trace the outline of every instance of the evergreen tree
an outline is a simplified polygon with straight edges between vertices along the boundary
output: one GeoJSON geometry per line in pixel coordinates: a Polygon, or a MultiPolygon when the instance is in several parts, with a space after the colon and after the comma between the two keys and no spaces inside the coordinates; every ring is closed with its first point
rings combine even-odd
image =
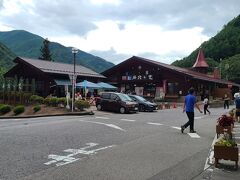
{"type": "Polygon", "coordinates": [[[41,54],[41,58],[40,56],[39,59],[51,61],[53,61],[51,55],[51,53],[49,47],[50,41],[46,38],[45,40],[44,38],[43,45],[40,49],[41,54]]]}

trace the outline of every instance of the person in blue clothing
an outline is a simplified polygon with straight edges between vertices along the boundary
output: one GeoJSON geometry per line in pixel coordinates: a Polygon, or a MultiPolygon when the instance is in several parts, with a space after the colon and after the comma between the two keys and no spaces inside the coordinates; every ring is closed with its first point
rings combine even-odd
{"type": "Polygon", "coordinates": [[[240,94],[237,94],[235,97],[236,113],[236,118],[237,122],[240,122],[240,94]]]}
{"type": "Polygon", "coordinates": [[[199,111],[201,114],[202,112],[198,104],[197,103],[197,99],[194,95],[194,88],[190,88],[189,90],[189,94],[186,96],[185,97],[183,109],[183,112],[186,112],[188,118],[188,122],[185,124],[181,126],[181,132],[183,133],[185,128],[186,129],[189,125],[190,127],[190,133],[195,133],[196,131],[194,129],[194,107],[196,107],[199,111]]]}

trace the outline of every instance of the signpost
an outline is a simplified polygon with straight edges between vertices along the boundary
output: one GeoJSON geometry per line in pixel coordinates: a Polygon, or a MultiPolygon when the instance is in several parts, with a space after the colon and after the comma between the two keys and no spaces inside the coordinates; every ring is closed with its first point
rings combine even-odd
{"type": "Polygon", "coordinates": [[[75,92],[74,94],[75,90],[76,80],[77,76],[73,74],[69,74],[69,79],[71,80],[72,86],[72,113],[74,109],[74,102],[75,92]]]}

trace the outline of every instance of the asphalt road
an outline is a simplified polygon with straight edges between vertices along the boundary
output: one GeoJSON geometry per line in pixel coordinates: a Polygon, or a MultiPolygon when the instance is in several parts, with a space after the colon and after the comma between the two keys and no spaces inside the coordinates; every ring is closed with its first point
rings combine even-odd
{"type": "Polygon", "coordinates": [[[78,179],[91,180],[95,179],[100,180],[125,180],[184,179],[193,179],[199,176],[203,171],[206,159],[211,145],[215,135],[215,126],[217,117],[225,111],[221,108],[211,109],[211,115],[204,115],[196,112],[195,127],[197,134],[197,138],[192,137],[188,134],[189,130],[185,130],[184,135],[180,131],[179,127],[187,121],[186,114],[180,109],[161,110],[154,112],[143,112],[135,114],[121,114],[105,112],[97,112],[92,116],[73,116],[26,119],[0,119],[0,180],[33,179],[80,180],[78,179]]]}

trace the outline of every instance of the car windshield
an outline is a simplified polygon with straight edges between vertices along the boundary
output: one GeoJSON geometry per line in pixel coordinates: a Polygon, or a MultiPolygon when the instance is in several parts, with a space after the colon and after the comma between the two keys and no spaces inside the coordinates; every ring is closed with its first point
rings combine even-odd
{"type": "Polygon", "coordinates": [[[124,94],[118,94],[121,100],[124,101],[133,101],[128,95],[124,94]]]}
{"type": "Polygon", "coordinates": [[[148,101],[144,98],[140,96],[133,96],[136,98],[141,101],[146,102],[148,101]]]}

